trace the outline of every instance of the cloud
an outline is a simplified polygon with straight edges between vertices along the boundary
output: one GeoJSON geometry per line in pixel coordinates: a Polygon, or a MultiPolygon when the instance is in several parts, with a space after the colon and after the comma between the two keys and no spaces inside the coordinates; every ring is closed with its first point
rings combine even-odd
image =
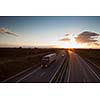
{"type": "Polygon", "coordinates": [[[98,36],[100,36],[100,35],[94,32],[93,32],[86,31],[81,33],[75,38],[78,43],[88,43],[86,44],[91,43],[97,43],[98,42],[98,38],[97,40],[98,36]]]}
{"type": "Polygon", "coordinates": [[[70,41],[70,38],[71,34],[69,33],[65,33],[66,38],[63,38],[59,40],[62,41],[66,42],[70,41]]]}
{"type": "Polygon", "coordinates": [[[66,33],[65,36],[70,36],[70,34],[68,33],[66,33]]]}
{"type": "Polygon", "coordinates": [[[18,36],[16,33],[12,32],[7,28],[0,28],[0,34],[8,34],[16,36],[18,36]]]}
{"type": "Polygon", "coordinates": [[[71,40],[68,38],[62,38],[64,39],[60,39],[60,41],[63,41],[66,42],[71,40]]]}
{"type": "Polygon", "coordinates": [[[100,44],[98,43],[94,43],[95,44],[93,45],[100,46],[100,44]]]}

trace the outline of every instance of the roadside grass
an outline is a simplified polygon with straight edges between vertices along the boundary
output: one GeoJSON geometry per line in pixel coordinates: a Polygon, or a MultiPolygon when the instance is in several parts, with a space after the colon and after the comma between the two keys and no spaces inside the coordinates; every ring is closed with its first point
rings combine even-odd
{"type": "Polygon", "coordinates": [[[4,81],[3,80],[12,76],[30,67],[33,67],[33,70],[35,66],[33,65],[39,64],[37,63],[41,62],[41,58],[45,55],[53,52],[55,52],[58,50],[44,49],[6,49],[8,48],[4,49],[5,48],[1,49],[0,50],[0,81],[4,81]]]}
{"type": "Polygon", "coordinates": [[[88,59],[97,65],[98,65],[99,68],[100,66],[100,49],[76,49],[75,52],[79,54],[81,56],[88,59]]]}

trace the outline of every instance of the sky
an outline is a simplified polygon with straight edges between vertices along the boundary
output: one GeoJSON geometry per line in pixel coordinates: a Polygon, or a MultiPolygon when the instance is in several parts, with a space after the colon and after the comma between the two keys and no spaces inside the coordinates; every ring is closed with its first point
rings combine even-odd
{"type": "Polygon", "coordinates": [[[55,16],[25,16],[27,17],[23,16],[0,16],[0,47],[20,47],[18,46],[26,47],[53,47],[76,48],[100,48],[100,40],[99,36],[100,32],[100,17],[94,16],[55,16]]]}

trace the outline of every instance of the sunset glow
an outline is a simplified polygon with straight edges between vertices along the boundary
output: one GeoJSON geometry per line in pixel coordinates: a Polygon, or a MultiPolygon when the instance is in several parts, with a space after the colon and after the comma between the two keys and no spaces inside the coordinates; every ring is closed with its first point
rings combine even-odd
{"type": "Polygon", "coordinates": [[[77,43],[75,39],[75,37],[71,36],[69,37],[70,41],[63,42],[60,47],[65,48],[82,48],[83,47],[82,44],[77,43]]]}
{"type": "Polygon", "coordinates": [[[35,48],[33,47],[48,48],[87,48],[100,48],[100,27],[99,29],[100,23],[100,17],[74,17],[67,16],[57,17],[41,16],[43,17],[37,16],[29,17],[29,16],[27,17],[0,17],[0,47],[30,47],[35,48]]]}

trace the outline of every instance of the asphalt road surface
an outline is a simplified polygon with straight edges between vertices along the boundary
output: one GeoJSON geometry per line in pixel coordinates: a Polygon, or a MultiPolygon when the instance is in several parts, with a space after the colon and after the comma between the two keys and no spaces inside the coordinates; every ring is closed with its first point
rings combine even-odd
{"type": "Polygon", "coordinates": [[[89,83],[96,82],[100,82],[100,70],[94,66],[90,64],[77,54],[71,51],[69,51],[70,60],[69,61],[68,71],[67,78],[67,82],[72,83],[77,83],[75,82],[79,83],[83,83],[84,81],[84,83],[88,82],[89,83]]]}
{"type": "Polygon", "coordinates": [[[13,76],[3,81],[3,82],[12,83],[48,83],[55,73],[58,68],[60,67],[63,62],[65,58],[66,57],[61,55],[67,52],[63,51],[60,51],[58,55],[57,53],[57,58],[55,62],[53,62],[50,66],[46,68],[43,68],[39,65],[41,64],[36,65],[37,68],[35,69],[29,68],[31,69],[24,71],[26,72],[21,72],[21,75],[19,72],[18,75],[13,76]]]}
{"type": "MultiPolygon", "coordinates": [[[[69,54],[69,62],[67,67],[66,76],[65,74],[66,82],[67,83],[94,83],[92,82],[99,83],[100,81],[100,69],[99,69],[95,66],[93,66],[93,65],[89,63],[77,54],[75,52],[69,51],[68,50],[69,54]]],[[[50,81],[56,72],[58,68],[59,69],[60,68],[64,61],[67,56],[66,57],[66,52],[65,51],[61,51],[57,56],[57,57],[56,61],[51,64],[48,68],[41,68],[40,64],[35,65],[37,66],[36,69],[30,68],[22,72],[3,81],[3,82],[12,83],[46,83],[50,82],[50,81]],[[63,53],[65,56],[62,56],[63,53]]]]}

